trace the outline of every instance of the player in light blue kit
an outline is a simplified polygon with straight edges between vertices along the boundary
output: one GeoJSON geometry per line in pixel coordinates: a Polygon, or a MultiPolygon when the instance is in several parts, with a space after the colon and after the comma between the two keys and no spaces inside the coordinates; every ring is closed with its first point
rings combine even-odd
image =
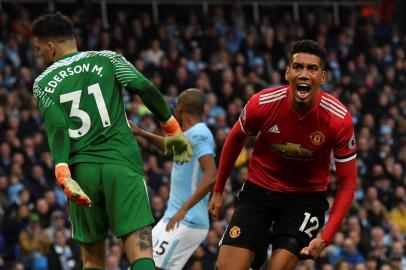
{"type": "MultiPolygon", "coordinates": [[[[209,192],[213,185],[217,170],[214,159],[215,149],[213,136],[208,128],[202,121],[205,99],[204,93],[196,89],[188,89],[180,94],[174,114],[178,120],[185,135],[194,148],[194,154],[191,161],[181,165],[174,163],[172,170],[168,207],[163,217],[153,229],[152,233],[153,239],[153,255],[156,267],[160,269],[181,269],[195,250],[207,236],[209,227],[208,206],[209,192]]],[[[133,134],[144,137],[159,148],[163,149],[164,138],[141,129],[132,123],[133,134]]]]}

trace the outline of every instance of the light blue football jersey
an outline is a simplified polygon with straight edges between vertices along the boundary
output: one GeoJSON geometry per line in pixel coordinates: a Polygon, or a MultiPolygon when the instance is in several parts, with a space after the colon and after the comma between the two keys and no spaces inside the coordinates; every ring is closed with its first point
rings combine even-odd
{"type": "MultiPolygon", "coordinates": [[[[204,123],[198,123],[184,132],[185,135],[192,145],[194,149],[194,154],[191,161],[181,165],[174,163],[172,168],[170,192],[167,210],[164,215],[164,221],[168,221],[182,206],[194,192],[199,184],[203,172],[198,159],[203,156],[208,155],[215,155],[215,148],[213,135],[204,123]]],[[[208,209],[209,193],[204,198],[194,205],[187,213],[182,223],[183,224],[189,227],[203,229],[209,229],[209,224],[208,209]]]]}

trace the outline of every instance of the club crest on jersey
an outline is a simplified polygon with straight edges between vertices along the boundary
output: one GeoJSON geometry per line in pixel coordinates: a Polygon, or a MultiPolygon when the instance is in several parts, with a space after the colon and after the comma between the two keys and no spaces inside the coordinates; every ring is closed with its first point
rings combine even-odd
{"type": "Polygon", "coordinates": [[[316,131],[314,132],[310,135],[310,139],[313,144],[318,146],[323,144],[325,140],[325,135],[320,131],[316,131]]]}
{"type": "Polygon", "coordinates": [[[230,229],[229,234],[231,238],[238,238],[240,235],[241,231],[240,227],[236,226],[234,226],[230,229]]]}

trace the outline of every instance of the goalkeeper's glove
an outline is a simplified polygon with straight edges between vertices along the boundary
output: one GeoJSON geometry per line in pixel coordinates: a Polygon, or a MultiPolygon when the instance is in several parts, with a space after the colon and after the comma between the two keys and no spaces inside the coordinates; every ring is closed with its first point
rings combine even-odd
{"type": "Polygon", "coordinates": [[[165,133],[164,146],[164,155],[173,155],[173,160],[177,163],[182,164],[186,162],[190,161],[193,155],[193,149],[191,145],[187,140],[182,132],[178,123],[173,116],[166,122],[161,124],[161,128],[162,127],[165,133]]]}
{"type": "Polygon", "coordinates": [[[84,205],[86,206],[91,205],[91,201],[89,197],[85,194],[77,182],[71,178],[70,171],[68,165],[63,163],[58,163],[55,168],[55,172],[57,183],[63,190],[68,199],[74,203],[78,205],[84,205]]]}

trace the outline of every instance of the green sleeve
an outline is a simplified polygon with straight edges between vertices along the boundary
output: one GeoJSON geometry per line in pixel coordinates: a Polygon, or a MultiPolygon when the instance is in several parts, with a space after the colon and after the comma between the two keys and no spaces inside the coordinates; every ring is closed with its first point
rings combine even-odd
{"type": "Polygon", "coordinates": [[[144,103],[151,112],[162,122],[167,121],[171,116],[171,112],[164,98],[158,89],[141,73],[130,63],[125,59],[122,55],[114,53],[114,55],[110,54],[111,63],[112,63],[116,80],[121,86],[125,87],[129,90],[139,95],[144,103]]]}
{"type": "Polygon", "coordinates": [[[63,163],[68,163],[69,159],[70,142],[69,137],[68,130],[68,126],[66,122],[65,117],[59,106],[55,105],[56,106],[51,106],[45,111],[43,115],[44,121],[48,131],[48,135],[49,147],[54,160],[54,164],[63,163]]]}
{"type": "Polygon", "coordinates": [[[128,84],[127,88],[137,93],[140,97],[148,109],[157,117],[160,122],[166,122],[172,115],[170,110],[164,98],[160,92],[149,80],[145,79],[142,82],[138,80],[134,80],[128,84]]]}
{"type": "Polygon", "coordinates": [[[69,143],[68,126],[65,119],[65,116],[62,111],[58,104],[54,102],[52,98],[35,82],[33,88],[33,92],[34,96],[44,120],[46,126],[48,131],[48,138],[50,150],[54,160],[55,164],[62,163],[68,163],[69,157],[69,150],[70,145],[69,143]]]}
{"type": "Polygon", "coordinates": [[[128,84],[134,80],[138,80],[142,81],[147,79],[137,70],[137,69],[120,54],[115,53],[107,50],[106,55],[110,60],[111,63],[113,67],[114,76],[119,85],[123,87],[127,87],[128,84]]]}

